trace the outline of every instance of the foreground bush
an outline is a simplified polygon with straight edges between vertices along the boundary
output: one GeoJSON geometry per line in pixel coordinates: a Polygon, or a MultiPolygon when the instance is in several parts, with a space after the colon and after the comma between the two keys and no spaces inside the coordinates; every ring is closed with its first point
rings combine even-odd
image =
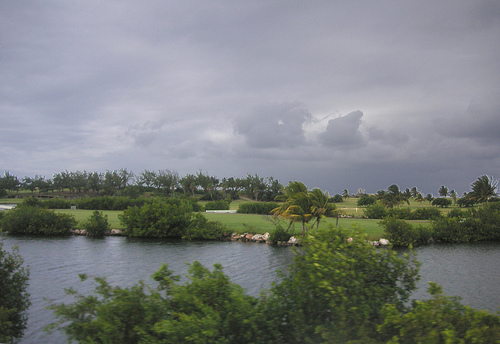
{"type": "Polygon", "coordinates": [[[19,254],[17,247],[14,247],[12,253],[3,250],[3,242],[0,240],[0,342],[5,343],[10,342],[21,337],[27,325],[27,309],[30,305],[29,294],[27,293],[29,270],[23,266],[23,260],[19,254]]]}
{"type": "MultiPolygon", "coordinates": [[[[324,343],[494,343],[500,340],[499,316],[473,310],[459,304],[457,300],[441,295],[437,286],[432,286],[432,300],[409,303],[409,297],[418,279],[418,262],[410,255],[399,256],[393,250],[377,249],[367,243],[364,235],[353,235],[341,229],[330,228],[308,236],[303,247],[295,251],[294,261],[279,283],[257,298],[246,295],[242,288],[230,282],[219,263],[211,271],[196,261],[190,266],[187,283],[178,285],[179,278],[164,264],[152,277],[158,284],[157,288],[148,287],[142,281],[129,288],[112,287],[102,278],[94,278],[97,285],[93,295],[82,295],[71,289],[66,292],[76,298],[71,304],[54,304],[50,306],[58,320],[48,330],[60,329],[65,332],[69,340],[84,343],[275,343],[281,344],[324,343]]],[[[84,282],[88,276],[80,276],[84,282]]]]}
{"type": "Polygon", "coordinates": [[[319,230],[317,234],[307,236],[301,250],[296,253],[294,261],[282,282],[271,289],[269,294],[263,301],[263,321],[273,343],[343,343],[349,340],[357,340],[361,343],[371,342],[378,337],[377,326],[383,322],[382,309],[385,304],[393,304],[396,309],[403,311],[418,278],[418,263],[415,258],[408,255],[399,258],[393,250],[377,250],[366,241],[363,235],[354,235],[342,229],[331,228],[327,230],[319,230]],[[351,236],[354,240],[348,240],[351,236]]]}
{"type": "Polygon", "coordinates": [[[58,214],[53,211],[38,207],[21,204],[14,208],[6,212],[1,221],[1,226],[4,231],[12,235],[66,235],[70,233],[69,231],[76,226],[77,222],[73,216],[68,214],[58,214]]]}
{"type": "Polygon", "coordinates": [[[442,288],[434,283],[430,283],[429,292],[433,298],[423,301],[414,301],[412,308],[409,312],[403,313],[399,311],[392,305],[385,306],[384,311],[385,322],[379,327],[379,332],[390,339],[390,343],[409,343],[496,343],[500,342],[500,317],[485,311],[476,310],[460,303],[459,298],[446,296],[442,292],[442,288]]]}
{"type": "MultiPolygon", "coordinates": [[[[95,290],[97,298],[93,295],[87,296],[76,294],[78,300],[73,304],[51,304],[51,308],[60,321],[51,325],[49,331],[60,327],[67,335],[69,340],[88,343],[253,343],[254,334],[253,327],[256,311],[256,299],[245,294],[242,288],[230,282],[228,277],[223,273],[221,264],[216,264],[212,272],[196,261],[190,266],[188,277],[189,281],[186,285],[177,285],[178,277],[164,265],[152,277],[160,284],[155,289],[146,287],[142,281],[130,288],[111,287],[103,278],[96,278],[97,286],[95,290]]],[[[88,276],[82,275],[80,279],[85,280],[88,276]]],[[[75,294],[71,289],[67,294],[75,294]]]]}

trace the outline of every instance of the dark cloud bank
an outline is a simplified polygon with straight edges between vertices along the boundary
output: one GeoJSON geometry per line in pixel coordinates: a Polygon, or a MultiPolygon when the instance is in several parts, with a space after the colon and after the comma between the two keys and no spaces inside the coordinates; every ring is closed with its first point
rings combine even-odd
{"type": "Polygon", "coordinates": [[[100,170],[126,168],[140,174],[144,169],[171,169],[183,174],[203,170],[219,177],[252,174],[277,177],[283,183],[297,179],[334,193],[362,188],[371,193],[396,183],[403,187],[418,186],[422,191],[434,193],[443,184],[462,193],[482,173],[500,178],[500,45],[500,2],[491,0],[465,1],[340,2],[258,1],[247,2],[123,1],[76,1],[67,2],[5,1],[0,4],[0,170],[23,176],[38,174],[48,175],[65,170],[100,170]]]}

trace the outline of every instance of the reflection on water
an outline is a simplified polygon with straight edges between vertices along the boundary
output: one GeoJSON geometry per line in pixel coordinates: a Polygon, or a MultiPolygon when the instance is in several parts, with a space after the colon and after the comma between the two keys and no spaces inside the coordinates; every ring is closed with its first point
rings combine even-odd
{"type": "MultiPolygon", "coordinates": [[[[251,295],[257,296],[261,290],[269,288],[273,282],[277,280],[276,270],[284,270],[292,260],[292,250],[287,247],[275,247],[264,244],[233,242],[190,242],[132,239],[121,237],[108,237],[101,240],[78,236],[64,238],[38,238],[10,237],[5,239],[4,250],[17,244],[26,264],[30,266],[30,290],[32,305],[29,310],[29,321],[28,328],[21,343],[65,343],[65,338],[60,332],[50,335],[42,331],[45,326],[54,320],[52,312],[45,309],[48,303],[45,299],[50,299],[56,302],[69,302],[73,299],[65,297],[64,288],[73,287],[85,294],[90,293],[94,287],[91,283],[79,283],[78,274],[84,273],[94,276],[107,276],[107,280],[113,285],[129,287],[141,279],[155,286],[150,277],[164,262],[178,275],[185,276],[188,268],[187,264],[196,260],[209,267],[216,263],[221,263],[232,282],[239,284],[251,295]]],[[[414,294],[415,298],[422,299],[427,298],[427,281],[434,281],[441,285],[447,294],[462,296],[464,303],[480,309],[497,309],[500,305],[500,263],[500,243],[480,243],[476,244],[444,245],[433,245],[416,248],[417,258],[422,262],[420,290],[414,294]]]]}

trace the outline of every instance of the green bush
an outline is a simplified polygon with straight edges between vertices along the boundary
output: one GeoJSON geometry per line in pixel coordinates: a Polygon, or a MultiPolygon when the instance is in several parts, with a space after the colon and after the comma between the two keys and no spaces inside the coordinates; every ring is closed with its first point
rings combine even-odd
{"type": "Polygon", "coordinates": [[[187,228],[182,237],[183,239],[196,240],[216,240],[221,239],[224,235],[227,229],[223,224],[217,221],[210,221],[201,214],[199,213],[194,213],[190,221],[189,227],[187,228]]]}
{"type": "Polygon", "coordinates": [[[288,242],[291,236],[292,236],[288,231],[288,229],[285,229],[280,222],[275,222],[275,227],[274,231],[271,232],[268,241],[272,244],[276,244],[279,242],[288,242]]]}
{"type": "Polygon", "coordinates": [[[280,206],[279,205],[279,204],[275,202],[248,202],[250,203],[246,203],[240,204],[237,211],[238,213],[253,214],[270,215],[271,211],[272,210],[280,206]]]}
{"type": "Polygon", "coordinates": [[[371,195],[365,195],[358,199],[357,204],[359,206],[367,206],[376,203],[376,197],[371,195]]]}
{"type": "Polygon", "coordinates": [[[383,310],[384,316],[384,322],[378,329],[379,333],[392,343],[498,343],[500,339],[500,317],[485,311],[476,310],[460,303],[459,298],[446,296],[442,292],[442,288],[434,283],[430,283],[429,292],[433,298],[422,301],[414,301],[411,309],[406,312],[401,312],[392,305],[386,305],[383,310]]]}
{"type": "Polygon", "coordinates": [[[384,231],[387,238],[393,245],[398,246],[402,246],[407,247],[416,244],[419,240],[419,231],[415,229],[412,225],[405,221],[401,219],[397,219],[392,217],[387,217],[379,223],[384,227],[384,231]]]}
{"type": "Polygon", "coordinates": [[[448,207],[452,204],[452,200],[445,198],[435,198],[432,202],[431,204],[434,206],[437,206],[442,208],[447,207],[448,207]]]}
{"type": "Polygon", "coordinates": [[[339,194],[335,194],[335,195],[329,198],[328,201],[330,203],[339,203],[343,202],[343,197],[339,194]]]}
{"type": "Polygon", "coordinates": [[[27,310],[30,304],[29,293],[27,292],[29,277],[29,272],[28,268],[23,266],[23,260],[19,253],[18,248],[14,247],[11,253],[3,249],[3,242],[0,240],[0,342],[5,343],[14,343],[15,338],[20,339],[26,327],[28,318],[27,314],[27,310]]]}
{"type": "Polygon", "coordinates": [[[443,215],[439,209],[435,208],[419,208],[411,212],[409,220],[435,220],[443,217],[443,215]]]}
{"type": "Polygon", "coordinates": [[[48,199],[43,201],[42,204],[44,208],[51,209],[70,209],[73,202],[59,198],[51,198],[53,199],[48,199]]]}
{"type": "Polygon", "coordinates": [[[76,226],[77,222],[73,216],[68,214],[57,214],[53,211],[37,207],[23,205],[21,204],[7,212],[3,217],[1,223],[3,230],[13,235],[65,235],[70,234],[69,230],[76,226]]]}
{"type": "Polygon", "coordinates": [[[162,237],[181,238],[184,234],[185,230],[189,227],[192,213],[191,202],[175,199],[171,199],[163,201],[156,201],[152,203],[146,204],[141,207],[128,207],[119,217],[121,221],[126,227],[126,232],[128,236],[149,237],[162,237]]]}
{"type": "Polygon", "coordinates": [[[364,209],[364,216],[370,219],[381,219],[387,216],[387,211],[386,207],[380,204],[373,204],[364,209]]]}
{"type": "Polygon", "coordinates": [[[103,237],[111,229],[109,224],[107,215],[102,214],[104,213],[95,210],[88,220],[83,223],[83,227],[86,231],[88,236],[95,237],[103,237]]]}
{"type": "Polygon", "coordinates": [[[227,200],[211,201],[206,203],[205,206],[205,210],[229,210],[231,201],[226,199],[227,200]]]}
{"type": "Polygon", "coordinates": [[[408,207],[400,207],[402,208],[396,207],[398,208],[391,208],[387,210],[387,216],[399,219],[410,219],[412,215],[411,209],[408,207]]]}

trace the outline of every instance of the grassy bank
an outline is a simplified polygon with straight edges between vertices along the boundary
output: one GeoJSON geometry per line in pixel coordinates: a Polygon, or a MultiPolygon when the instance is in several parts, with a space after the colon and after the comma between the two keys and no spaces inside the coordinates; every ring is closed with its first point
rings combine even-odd
{"type": "MultiPolygon", "coordinates": [[[[222,223],[231,231],[239,233],[249,232],[257,234],[261,234],[274,231],[274,224],[271,216],[267,216],[250,214],[230,214],[208,213],[202,213],[209,221],[218,221],[222,223]]],[[[383,228],[379,224],[379,220],[348,218],[339,218],[339,226],[348,229],[358,228],[363,230],[373,239],[383,237],[383,228]]],[[[79,224],[88,219],[94,210],[56,210],[56,212],[74,215],[79,224]]],[[[108,216],[108,220],[112,228],[119,229],[125,228],[120,222],[118,217],[123,211],[102,211],[102,213],[108,216]]],[[[320,226],[325,226],[325,224],[331,224],[335,226],[336,219],[332,218],[325,218],[320,226]]],[[[299,223],[294,225],[294,232],[301,233],[301,224],[299,223]]],[[[427,224],[425,220],[418,223],[427,224]]],[[[283,225],[286,226],[288,222],[284,222],[283,225]]],[[[418,221],[409,221],[413,223],[418,221]]]]}

